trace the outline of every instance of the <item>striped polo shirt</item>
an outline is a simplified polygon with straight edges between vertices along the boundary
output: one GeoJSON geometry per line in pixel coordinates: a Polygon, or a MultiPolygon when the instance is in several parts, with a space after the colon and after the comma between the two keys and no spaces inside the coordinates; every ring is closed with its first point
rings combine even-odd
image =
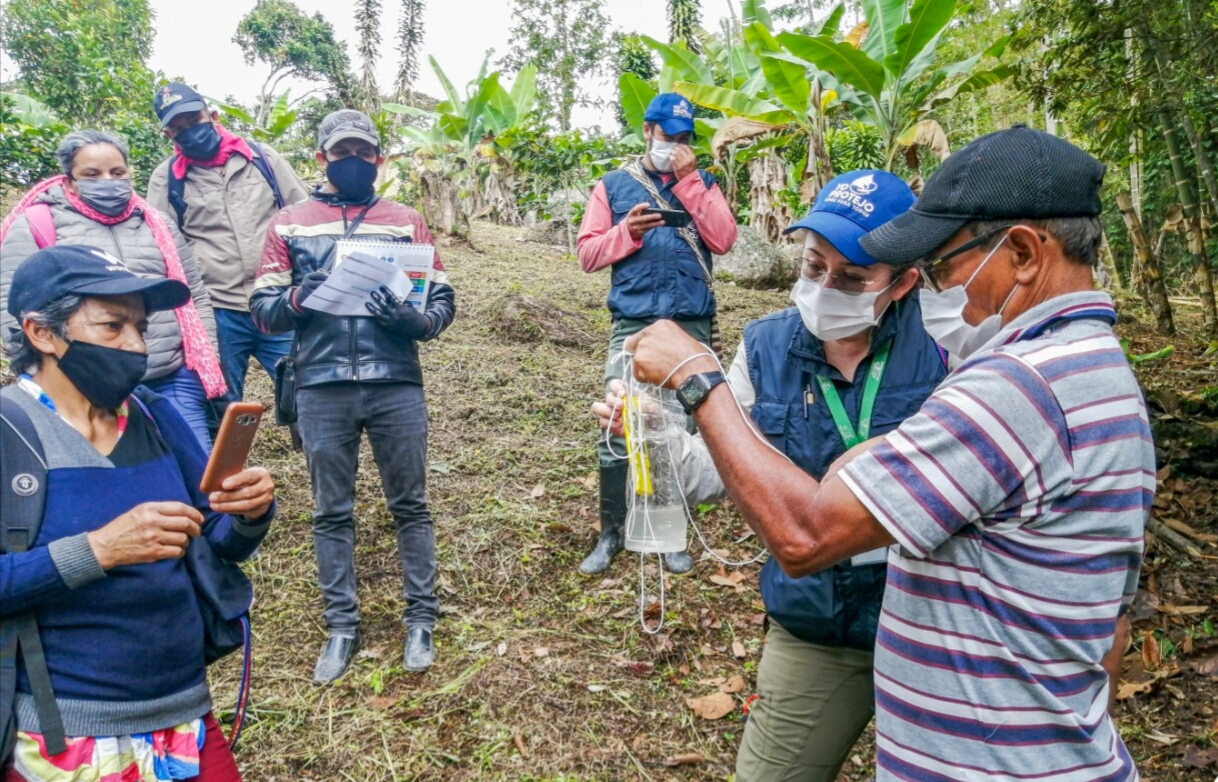
{"type": "Polygon", "coordinates": [[[1025,312],[950,375],[915,415],[840,472],[843,481],[899,543],[891,552],[875,656],[878,780],[1049,780],[1075,782],[1138,780],[1138,773],[1107,712],[1109,682],[1100,662],[1112,646],[1118,610],[1136,590],[1143,546],[1143,529],[1156,486],[1153,442],[1141,394],[1112,326],[1116,317],[1108,295],[1087,291],[1058,297],[1025,312]]]}

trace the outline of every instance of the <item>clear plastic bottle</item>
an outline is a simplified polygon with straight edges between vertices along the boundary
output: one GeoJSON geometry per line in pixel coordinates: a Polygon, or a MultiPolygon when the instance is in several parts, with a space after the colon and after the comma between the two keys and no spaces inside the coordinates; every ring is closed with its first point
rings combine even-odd
{"type": "Polygon", "coordinates": [[[629,512],[626,525],[625,547],[628,551],[651,553],[677,552],[686,550],[688,516],[678,464],[678,454],[671,451],[686,427],[686,417],[674,391],[637,383],[625,403],[626,438],[630,465],[630,480],[628,484],[629,512]]]}

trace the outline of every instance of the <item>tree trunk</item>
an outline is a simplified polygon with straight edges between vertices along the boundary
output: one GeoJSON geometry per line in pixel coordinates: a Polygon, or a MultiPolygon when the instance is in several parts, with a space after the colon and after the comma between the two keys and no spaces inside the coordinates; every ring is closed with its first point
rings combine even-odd
{"type": "Polygon", "coordinates": [[[792,221],[791,209],[778,198],[778,193],[785,187],[786,181],[785,163],[778,155],[771,153],[762,155],[749,161],[748,166],[750,178],[750,202],[751,210],[750,225],[764,238],[773,245],[779,241],[783,231],[792,221]]]}
{"type": "Polygon", "coordinates": [[[1161,109],[1160,114],[1165,144],[1168,150],[1176,189],[1181,202],[1186,222],[1189,250],[1199,295],[1201,300],[1203,321],[1207,334],[1218,335],[1218,316],[1213,285],[1213,277],[1202,234],[1198,208],[1183,158],[1182,149],[1175,126],[1167,111],[1161,109]]]}
{"type": "Polygon", "coordinates": [[[1173,335],[1175,330],[1170,304],[1158,262],[1144,231],[1141,221],[1133,205],[1132,199],[1128,191],[1121,191],[1117,196],[1117,203],[1130,235],[1144,283],[1145,299],[1156,319],[1159,332],[1165,335],[1173,335]]]}
{"type": "Polygon", "coordinates": [[[1098,259],[1097,276],[1105,281],[1102,287],[1109,289],[1115,293],[1123,289],[1122,279],[1118,269],[1105,231],[1101,231],[1101,237],[1098,252],[1098,259]]]}
{"type": "Polygon", "coordinates": [[[425,168],[420,171],[420,182],[422,194],[421,202],[425,219],[428,225],[433,228],[438,228],[448,234],[469,240],[470,231],[468,218],[460,206],[459,189],[454,177],[446,175],[442,172],[429,170],[425,168]]]}
{"type": "Polygon", "coordinates": [[[1181,109],[1181,116],[1182,124],[1200,171],[1200,178],[1209,197],[1210,213],[1218,223],[1218,178],[1215,174],[1213,162],[1204,144],[1200,138],[1192,117],[1186,109],[1181,109]]]}

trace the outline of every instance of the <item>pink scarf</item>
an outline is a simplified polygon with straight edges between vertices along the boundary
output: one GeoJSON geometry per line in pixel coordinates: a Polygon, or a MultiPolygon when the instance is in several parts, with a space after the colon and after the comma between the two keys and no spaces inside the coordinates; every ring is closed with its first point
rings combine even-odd
{"type": "Polygon", "coordinates": [[[228,131],[217,122],[212,122],[213,126],[221,138],[221,143],[216,155],[212,159],[205,161],[188,158],[175,143],[174,147],[175,155],[172,162],[173,174],[177,179],[185,179],[188,166],[192,165],[211,168],[224,165],[233,154],[239,154],[252,162],[253,152],[248,143],[242,138],[228,131]]]}
{"type": "MultiPolygon", "coordinates": [[[[126,210],[118,216],[112,217],[101,214],[89,206],[67,187],[68,179],[64,174],[37,183],[18,203],[0,225],[0,243],[3,241],[15,219],[40,196],[55,186],[60,185],[70,205],[84,216],[105,225],[115,225],[128,219],[136,209],[141,210],[144,219],[164,260],[167,278],[188,284],[173,235],[164,216],[134,192],[126,210]]],[[[219,362],[193,300],[189,299],[174,311],[180,328],[186,367],[198,373],[208,398],[217,398],[225,394],[227,389],[219,362]]]]}

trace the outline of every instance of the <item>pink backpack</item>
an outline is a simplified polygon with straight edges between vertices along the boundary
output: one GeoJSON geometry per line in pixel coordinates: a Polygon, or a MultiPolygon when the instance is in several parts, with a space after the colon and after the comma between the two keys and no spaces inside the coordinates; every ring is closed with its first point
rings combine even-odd
{"type": "Polygon", "coordinates": [[[27,207],[23,213],[34,239],[36,246],[40,249],[56,244],[57,237],[50,205],[43,203],[35,203],[27,207]]]}

